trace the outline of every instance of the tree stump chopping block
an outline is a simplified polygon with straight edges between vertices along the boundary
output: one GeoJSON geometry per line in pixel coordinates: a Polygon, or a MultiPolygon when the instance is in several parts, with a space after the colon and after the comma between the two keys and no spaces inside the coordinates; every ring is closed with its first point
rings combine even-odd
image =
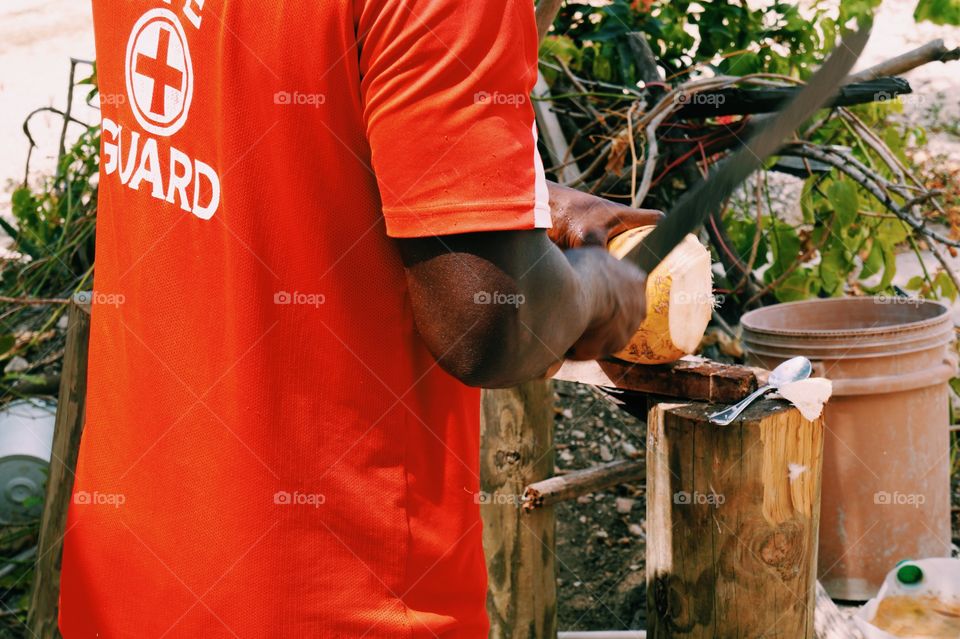
{"type": "Polygon", "coordinates": [[[762,400],[753,405],[733,424],[723,427],[710,424],[707,417],[719,407],[702,403],[660,403],[651,408],[648,425],[647,565],[649,638],[754,638],[813,639],[823,433],[822,417],[812,422],[803,418],[798,410],[782,400],[762,400]]]}

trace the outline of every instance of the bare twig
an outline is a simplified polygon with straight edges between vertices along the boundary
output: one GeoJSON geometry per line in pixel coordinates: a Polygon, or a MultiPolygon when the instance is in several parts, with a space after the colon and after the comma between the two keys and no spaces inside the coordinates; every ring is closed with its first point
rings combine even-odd
{"type": "Polygon", "coordinates": [[[785,148],[782,152],[785,155],[793,155],[817,160],[833,166],[850,177],[875,197],[888,209],[915,230],[928,237],[948,246],[960,247],[960,241],[954,240],[926,226],[925,221],[916,219],[909,211],[905,210],[893,200],[881,187],[883,180],[874,172],[868,169],[864,171],[861,164],[847,154],[841,152],[834,149],[823,149],[808,143],[802,143],[785,148]]]}
{"type": "Polygon", "coordinates": [[[882,62],[867,69],[851,75],[845,80],[845,84],[871,80],[881,77],[899,75],[907,72],[915,68],[935,61],[946,62],[960,59],[960,47],[952,49],[947,49],[942,39],[936,39],[922,46],[895,57],[882,62]]]}
{"type": "Polygon", "coordinates": [[[645,461],[626,460],[613,462],[597,467],[553,477],[531,484],[525,488],[523,497],[524,509],[530,511],[612,486],[645,478],[645,461]]]}
{"type": "Polygon", "coordinates": [[[540,42],[544,39],[548,33],[561,7],[563,0],[539,0],[536,7],[536,20],[540,42]]]}
{"type": "Polygon", "coordinates": [[[0,303],[6,303],[27,306],[52,305],[62,305],[70,303],[71,299],[59,298],[46,298],[24,297],[16,297],[0,296],[0,303]]]}

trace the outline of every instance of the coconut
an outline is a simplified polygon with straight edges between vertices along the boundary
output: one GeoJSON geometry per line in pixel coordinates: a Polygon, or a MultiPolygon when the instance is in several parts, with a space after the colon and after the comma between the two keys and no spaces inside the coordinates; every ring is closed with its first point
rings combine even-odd
{"type": "MultiPolygon", "coordinates": [[[[710,320],[713,308],[711,257],[709,252],[694,235],[688,234],[683,240],[648,276],[646,288],[646,317],[624,350],[616,354],[618,358],[637,363],[658,364],[671,362],[696,351],[710,320]]],[[[623,259],[654,227],[649,226],[632,229],[613,238],[608,245],[608,250],[619,259],[623,259]]]]}

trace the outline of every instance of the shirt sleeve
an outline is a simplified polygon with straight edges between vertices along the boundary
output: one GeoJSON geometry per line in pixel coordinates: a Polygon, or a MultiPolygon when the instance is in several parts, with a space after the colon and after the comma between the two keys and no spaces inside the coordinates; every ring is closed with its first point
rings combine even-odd
{"type": "Polygon", "coordinates": [[[537,133],[530,95],[537,78],[538,41],[532,0],[507,0],[468,2],[461,0],[361,0],[357,24],[364,117],[388,235],[395,237],[418,237],[471,232],[549,228],[550,212],[543,166],[536,144],[537,133]]]}

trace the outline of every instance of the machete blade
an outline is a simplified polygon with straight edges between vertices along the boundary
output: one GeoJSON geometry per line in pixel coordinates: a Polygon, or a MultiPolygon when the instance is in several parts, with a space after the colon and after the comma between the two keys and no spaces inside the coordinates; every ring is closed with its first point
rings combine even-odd
{"type": "Polygon", "coordinates": [[[675,248],[686,235],[699,227],[713,211],[717,210],[739,184],[760,167],[767,158],[776,153],[791,134],[834,96],[863,50],[871,32],[869,26],[863,26],[857,31],[847,35],[801,91],[783,110],[764,120],[759,129],[743,147],[716,165],[705,178],[688,190],[648,236],[624,258],[639,266],[644,272],[649,273],[675,248]]]}

